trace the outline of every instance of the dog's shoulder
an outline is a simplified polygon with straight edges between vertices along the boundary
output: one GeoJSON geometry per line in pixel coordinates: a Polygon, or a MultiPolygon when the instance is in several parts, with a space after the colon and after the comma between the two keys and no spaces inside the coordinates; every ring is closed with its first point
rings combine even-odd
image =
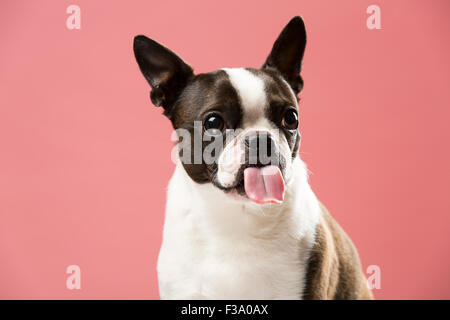
{"type": "Polygon", "coordinates": [[[351,240],[322,204],[320,204],[321,210],[320,222],[317,225],[314,245],[311,251],[308,263],[308,268],[306,276],[306,284],[303,296],[304,299],[374,299],[369,288],[364,274],[362,270],[358,254],[351,240]]]}

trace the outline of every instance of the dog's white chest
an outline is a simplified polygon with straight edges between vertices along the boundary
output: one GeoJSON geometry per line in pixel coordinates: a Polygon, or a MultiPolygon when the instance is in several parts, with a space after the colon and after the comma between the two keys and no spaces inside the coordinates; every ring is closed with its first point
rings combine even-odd
{"type": "Polygon", "coordinates": [[[248,239],[238,237],[230,239],[215,237],[206,238],[194,227],[190,229],[177,226],[175,231],[179,239],[175,241],[166,238],[160,252],[158,267],[161,297],[173,299],[299,299],[304,272],[299,248],[297,257],[285,247],[281,247],[283,243],[275,244],[267,243],[262,239],[248,239]]]}
{"type": "Polygon", "coordinates": [[[299,230],[295,224],[296,218],[265,219],[255,220],[255,216],[242,206],[224,202],[217,203],[216,195],[221,195],[222,191],[215,191],[214,187],[202,186],[200,191],[201,199],[196,196],[193,189],[185,179],[182,168],[177,168],[169,187],[163,242],[158,261],[158,275],[160,295],[162,299],[300,299],[302,295],[309,251],[314,241],[314,221],[304,221],[312,230],[299,230]]]}
{"type": "Polygon", "coordinates": [[[303,271],[298,261],[288,261],[279,257],[261,256],[223,250],[219,251],[214,254],[209,253],[211,248],[206,247],[201,250],[193,250],[198,254],[177,255],[170,251],[161,250],[158,267],[161,298],[166,299],[300,299],[303,271]],[[170,262],[176,264],[169,267],[170,262]]]}

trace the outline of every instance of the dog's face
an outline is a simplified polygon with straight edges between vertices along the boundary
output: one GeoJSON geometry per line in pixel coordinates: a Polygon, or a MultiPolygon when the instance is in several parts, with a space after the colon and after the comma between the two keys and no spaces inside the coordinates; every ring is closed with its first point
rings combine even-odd
{"type": "Polygon", "coordinates": [[[171,121],[178,134],[179,140],[179,156],[188,175],[197,183],[210,183],[234,197],[243,199],[247,198],[257,203],[273,202],[278,203],[283,202],[284,186],[291,176],[291,165],[298,152],[300,137],[298,130],[298,104],[297,95],[302,88],[303,82],[299,74],[306,41],[305,25],[300,17],[295,17],[286,26],[276,41],[264,65],[259,69],[246,68],[224,69],[208,73],[195,75],[192,68],[171,51],[145,36],[137,36],[134,41],[134,51],[139,67],[152,88],[151,99],[154,104],[164,108],[164,113],[171,121]]]}

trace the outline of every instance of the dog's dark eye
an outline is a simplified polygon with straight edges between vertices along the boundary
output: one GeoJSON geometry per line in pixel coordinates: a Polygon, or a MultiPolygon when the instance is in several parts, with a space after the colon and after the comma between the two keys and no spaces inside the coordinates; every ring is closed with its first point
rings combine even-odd
{"type": "Polygon", "coordinates": [[[204,129],[207,130],[213,129],[217,130],[222,131],[224,127],[224,120],[219,115],[215,114],[208,116],[204,122],[204,129]]]}
{"type": "Polygon", "coordinates": [[[283,127],[284,127],[289,130],[292,130],[297,129],[298,125],[298,116],[296,111],[292,109],[290,109],[285,112],[285,113],[281,123],[283,127]]]}

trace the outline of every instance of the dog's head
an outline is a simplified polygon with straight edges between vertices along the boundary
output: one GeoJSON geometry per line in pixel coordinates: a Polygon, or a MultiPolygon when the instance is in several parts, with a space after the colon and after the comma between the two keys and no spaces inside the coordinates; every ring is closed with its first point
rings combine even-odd
{"type": "Polygon", "coordinates": [[[257,203],[273,202],[278,203],[283,201],[285,183],[290,179],[293,160],[297,157],[300,140],[298,129],[298,102],[297,95],[303,87],[303,81],[300,76],[301,64],[306,42],[306,33],[303,21],[300,17],[294,17],[282,31],[275,43],[266,61],[260,69],[246,68],[221,69],[213,72],[195,75],[192,68],[174,53],[158,43],[144,36],[137,36],[134,40],[134,52],[140,69],[152,88],[150,95],[153,104],[164,107],[164,113],[171,121],[179,137],[179,156],[188,175],[197,183],[210,183],[234,197],[247,198],[257,203]]]}

